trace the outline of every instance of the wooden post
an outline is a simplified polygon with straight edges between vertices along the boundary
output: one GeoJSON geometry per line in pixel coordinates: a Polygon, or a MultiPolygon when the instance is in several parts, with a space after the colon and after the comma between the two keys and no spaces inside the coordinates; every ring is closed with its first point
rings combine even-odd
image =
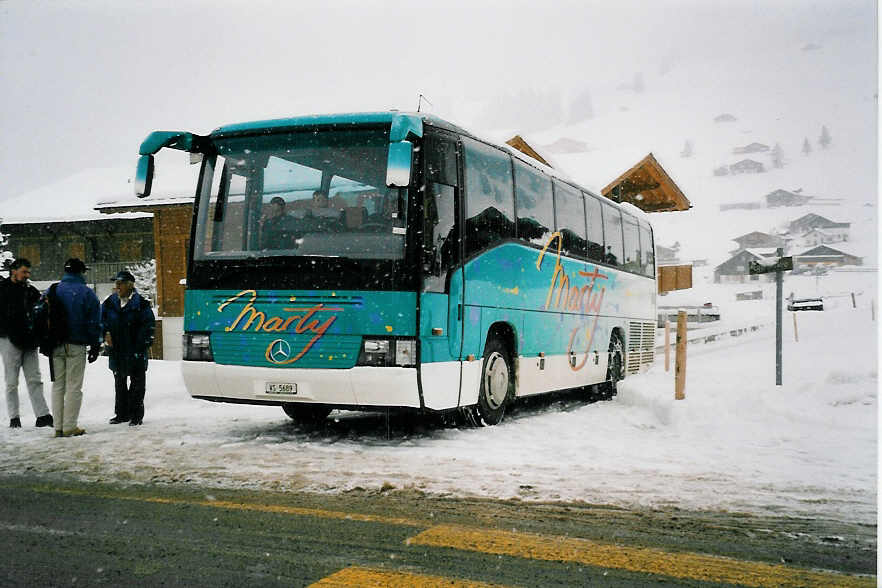
{"type": "Polygon", "coordinates": [[[665,356],[665,371],[670,372],[670,323],[666,315],[665,320],[665,332],[664,336],[665,356]]]}
{"type": "Polygon", "coordinates": [[[798,335],[797,316],[797,312],[792,312],[793,321],[794,333],[795,342],[798,342],[798,335]]]}
{"type": "Polygon", "coordinates": [[[853,304],[853,308],[856,308],[856,301],[854,292],[852,292],[851,295],[852,302],[853,304]]]}
{"type": "Polygon", "coordinates": [[[686,355],[687,333],[687,315],[685,310],[679,310],[677,318],[676,353],[675,378],[675,399],[680,400],[685,398],[686,355]]]}

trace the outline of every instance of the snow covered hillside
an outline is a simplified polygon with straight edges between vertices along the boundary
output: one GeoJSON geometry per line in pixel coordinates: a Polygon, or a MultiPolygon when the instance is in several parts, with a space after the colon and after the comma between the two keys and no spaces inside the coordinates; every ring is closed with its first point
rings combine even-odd
{"type": "Polygon", "coordinates": [[[23,395],[23,429],[0,428],[0,470],[8,474],[19,472],[106,482],[187,484],[339,493],[358,488],[370,491],[416,491],[442,495],[491,497],[543,501],[581,501],[629,506],[694,508],[823,517],[871,523],[876,519],[877,407],[876,329],[867,298],[854,310],[849,301],[828,311],[799,313],[799,343],[794,342],[790,317],[786,314],[783,387],[774,386],[774,329],[689,348],[686,400],[673,401],[673,372],[665,373],[660,355],[650,373],[626,379],[614,401],[589,404],[571,397],[517,407],[500,426],[482,429],[425,427],[409,428],[396,419],[389,439],[382,416],[334,411],[325,429],[310,432],[293,425],[279,408],[220,404],[191,399],[184,389],[177,362],[152,362],[148,375],[145,424],[137,428],[107,424],[113,409],[113,381],[104,357],[88,368],[80,424],[89,432],[81,438],[54,439],[46,429],[35,429],[23,395]]]}

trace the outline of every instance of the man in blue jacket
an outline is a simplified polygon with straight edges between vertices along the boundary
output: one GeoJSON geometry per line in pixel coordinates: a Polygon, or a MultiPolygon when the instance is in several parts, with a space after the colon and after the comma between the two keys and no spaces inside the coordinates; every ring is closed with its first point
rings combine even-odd
{"type": "Polygon", "coordinates": [[[144,299],[135,289],[135,277],[129,272],[123,269],[115,277],[116,291],[102,303],[102,321],[105,345],[109,355],[109,366],[114,375],[115,387],[115,415],[110,421],[111,425],[129,421],[130,426],[141,425],[143,420],[148,350],[154,338],[155,318],[148,300],[144,299]]]}
{"type": "Polygon", "coordinates": [[[82,401],[82,387],[88,349],[88,362],[93,363],[100,353],[100,305],[96,295],[86,284],[83,274],[88,268],[79,258],[69,258],[64,266],[64,274],[60,282],[45,293],[50,305],[60,303],[65,320],[64,330],[59,343],[52,349],[51,356],[54,379],[52,389],[52,406],[55,419],[55,437],[80,436],[86,431],[78,427],[77,422],[82,401]]]}

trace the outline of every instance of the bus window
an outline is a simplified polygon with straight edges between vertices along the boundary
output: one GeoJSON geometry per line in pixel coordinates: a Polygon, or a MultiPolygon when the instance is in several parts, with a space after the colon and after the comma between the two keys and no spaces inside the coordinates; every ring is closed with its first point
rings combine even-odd
{"type": "Polygon", "coordinates": [[[600,201],[595,197],[585,192],[585,199],[587,223],[587,256],[589,260],[597,262],[602,262],[604,258],[603,235],[603,225],[600,201]]]}
{"type": "Polygon", "coordinates": [[[584,258],[586,254],[586,238],[584,202],[581,192],[567,185],[554,180],[555,224],[556,230],[562,234],[562,253],[566,255],[584,258]]]}
{"type": "Polygon", "coordinates": [[[603,213],[604,241],[605,245],[604,262],[613,266],[617,266],[622,264],[624,250],[623,245],[622,231],[621,212],[613,206],[604,203],[602,207],[603,213]]]}
{"type": "Polygon", "coordinates": [[[423,240],[424,262],[424,290],[430,292],[445,292],[447,271],[458,262],[459,242],[455,221],[455,187],[429,181],[426,187],[424,203],[424,221],[423,240]]]}
{"type": "Polygon", "coordinates": [[[466,216],[465,236],[466,240],[466,255],[473,254],[503,240],[514,237],[514,210],[511,157],[498,149],[496,149],[463,136],[463,144],[465,148],[466,216]]]}
{"type": "Polygon", "coordinates": [[[515,179],[515,191],[517,206],[517,232],[520,239],[537,245],[544,246],[551,234],[554,225],[553,218],[552,186],[550,178],[532,168],[519,160],[514,159],[515,179]]]}
{"type": "Polygon", "coordinates": [[[639,237],[637,220],[629,214],[622,214],[624,243],[624,259],[623,268],[628,271],[640,273],[642,268],[639,237]]]}
{"type": "Polygon", "coordinates": [[[655,263],[654,254],[654,247],[651,226],[641,223],[639,227],[639,231],[641,243],[641,248],[643,256],[642,263],[642,273],[649,277],[655,277],[654,267],[655,263]]]}

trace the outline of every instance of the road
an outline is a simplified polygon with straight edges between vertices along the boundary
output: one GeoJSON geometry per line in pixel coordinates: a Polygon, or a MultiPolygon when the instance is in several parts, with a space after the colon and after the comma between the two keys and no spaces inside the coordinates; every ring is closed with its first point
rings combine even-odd
{"type": "Polygon", "coordinates": [[[6,476],[0,476],[0,585],[283,586],[631,586],[635,585],[874,586],[876,559],[876,527],[825,521],[677,511],[636,511],[586,504],[535,504],[512,501],[445,499],[412,492],[355,492],[336,496],[195,488],[191,486],[118,486],[73,482],[65,478],[6,476]]]}

